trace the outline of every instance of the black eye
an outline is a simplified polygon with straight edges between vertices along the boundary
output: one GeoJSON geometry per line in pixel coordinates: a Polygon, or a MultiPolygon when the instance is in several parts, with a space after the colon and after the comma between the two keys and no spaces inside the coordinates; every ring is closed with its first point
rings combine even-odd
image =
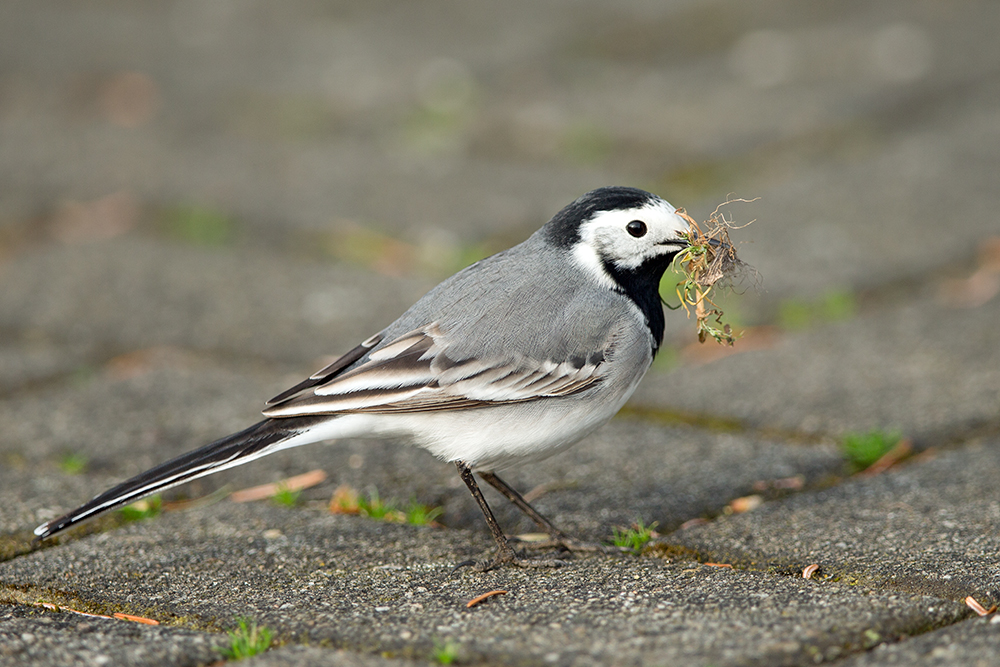
{"type": "Polygon", "coordinates": [[[647,227],[645,223],[639,220],[632,220],[626,226],[626,231],[632,236],[637,238],[645,235],[647,231],[647,227]]]}

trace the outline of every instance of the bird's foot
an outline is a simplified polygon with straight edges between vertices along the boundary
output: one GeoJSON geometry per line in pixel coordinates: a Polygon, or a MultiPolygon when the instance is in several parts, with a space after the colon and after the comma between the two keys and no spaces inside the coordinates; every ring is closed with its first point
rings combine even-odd
{"type": "Polygon", "coordinates": [[[513,566],[523,568],[557,568],[568,564],[568,561],[552,558],[539,559],[533,558],[523,558],[512,554],[510,557],[498,554],[493,558],[476,563],[473,567],[477,572],[486,572],[504,566],[513,566]]]}
{"type": "Polygon", "coordinates": [[[541,533],[542,539],[530,539],[516,538],[527,548],[543,549],[548,548],[557,548],[576,553],[590,553],[617,554],[629,552],[627,548],[582,540],[560,533],[546,535],[541,533]]]}
{"type": "Polygon", "coordinates": [[[455,570],[464,567],[469,567],[478,572],[486,572],[504,566],[511,566],[523,568],[555,568],[567,565],[567,561],[554,558],[524,558],[518,555],[509,545],[506,549],[499,549],[493,558],[480,561],[470,560],[461,562],[455,566],[455,570]]]}

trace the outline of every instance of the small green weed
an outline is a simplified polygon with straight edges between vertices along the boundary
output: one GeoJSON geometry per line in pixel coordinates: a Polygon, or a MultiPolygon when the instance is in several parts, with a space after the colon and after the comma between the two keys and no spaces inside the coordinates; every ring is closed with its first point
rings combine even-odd
{"type": "Polygon", "coordinates": [[[219,652],[228,660],[238,660],[250,657],[266,651],[271,647],[273,639],[272,632],[264,626],[258,626],[256,622],[248,618],[238,619],[238,627],[229,631],[230,643],[228,647],[220,648],[219,652]]]}
{"type": "Polygon", "coordinates": [[[878,430],[873,430],[867,433],[849,433],[844,436],[841,445],[841,449],[855,472],[866,469],[897,445],[902,438],[902,434],[898,431],[887,432],[878,430]]]}
{"type": "Polygon", "coordinates": [[[451,640],[440,641],[435,639],[435,647],[432,654],[433,660],[442,665],[449,665],[454,663],[458,657],[459,649],[459,645],[451,640]]]}
{"type": "Polygon", "coordinates": [[[367,498],[358,498],[358,508],[360,513],[373,519],[391,521],[401,522],[405,520],[405,516],[396,506],[395,500],[390,499],[384,502],[380,497],[377,489],[372,489],[367,498]]]}
{"type": "Polygon", "coordinates": [[[789,299],[782,302],[779,307],[778,319],[781,327],[788,330],[799,330],[804,329],[812,323],[813,317],[811,305],[807,302],[796,299],[789,299]]]}
{"type": "Polygon", "coordinates": [[[162,227],[167,235],[175,239],[199,246],[218,246],[228,244],[234,236],[234,221],[228,214],[212,208],[201,206],[178,206],[165,211],[162,217],[162,227]]]}
{"type": "Polygon", "coordinates": [[[118,510],[120,516],[126,521],[130,522],[148,519],[156,516],[162,512],[162,500],[160,495],[155,495],[126,506],[118,510]]]}
{"type": "Polygon", "coordinates": [[[277,505],[287,507],[295,507],[300,503],[301,490],[294,490],[289,488],[284,484],[280,484],[276,493],[271,498],[272,502],[277,505]]]}
{"type": "Polygon", "coordinates": [[[866,629],[863,634],[863,645],[866,649],[871,648],[879,644],[882,640],[881,634],[872,629],[866,629]]]}
{"type": "Polygon", "coordinates": [[[443,513],[443,508],[424,505],[412,498],[405,507],[400,508],[394,499],[382,500],[375,488],[370,491],[367,498],[362,497],[355,489],[348,485],[343,485],[336,489],[329,505],[329,512],[336,514],[359,514],[373,519],[398,523],[408,523],[414,525],[432,525],[435,519],[443,513]]]}
{"type": "Polygon", "coordinates": [[[787,299],[779,305],[778,320],[781,327],[788,330],[801,330],[813,325],[828,322],[844,321],[854,316],[857,311],[857,301],[855,296],[852,292],[845,290],[831,290],[814,301],[808,301],[797,299],[787,299]]]}
{"type": "Polygon", "coordinates": [[[630,528],[624,530],[614,529],[613,544],[619,547],[629,548],[633,553],[637,555],[641,552],[643,547],[651,540],[654,535],[654,530],[659,522],[654,522],[647,526],[640,520],[630,528]]]}
{"type": "Polygon", "coordinates": [[[408,505],[404,509],[406,523],[413,525],[429,525],[433,523],[435,519],[443,513],[443,507],[432,507],[418,503],[415,499],[411,498],[408,505]]]}
{"type": "Polygon", "coordinates": [[[60,469],[66,474],[71,475],[76,475],[81,473],[85,470],[89,460],[87,456],[83,454],[70,452],[65,454],[60,458],[59,465],[60,469]]]}

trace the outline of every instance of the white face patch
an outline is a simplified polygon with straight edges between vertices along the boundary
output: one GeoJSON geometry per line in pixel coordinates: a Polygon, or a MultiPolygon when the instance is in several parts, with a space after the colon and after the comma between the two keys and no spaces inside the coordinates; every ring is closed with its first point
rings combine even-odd
{"type": "Polygon", "coordinates": [[[624,271],[635,269],[651,259],[678,251],[685,243],[680,233],[688,231],[688,224],[675,212],[675,208],[662,199],[656,199],[641,207],[597,212],[592,219],[582,224],[579,229],[580,241],[573,247],[573,256],[577,263],[606,287],[614,287],[616,283],[603,267],[608,262],[624,271]],[[627,226],[631,221],[640,221],[646,225],[646,233],[638,237],[628,233],[627,226]]]}

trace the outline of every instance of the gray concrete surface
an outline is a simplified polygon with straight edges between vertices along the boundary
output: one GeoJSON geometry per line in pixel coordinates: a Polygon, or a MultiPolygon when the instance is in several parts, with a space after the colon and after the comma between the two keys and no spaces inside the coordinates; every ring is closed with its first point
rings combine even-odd
{"type": "Polygon", "coordinates": [[[0,659],[4,664],[32,666],[37,665],[106,665],[151,664],[169,665],[210,664],[222,655],[216,650],[222,644],[217,637],[185,629],[129,623],[114,619],[81,616],[69,613],[52,614],[31,606],[5,605],[0,613],[0,659]]]}
{"type": "MultiPolygon", "coordinates": [[[[1000,189],[1000,49],[993,37],[1000,10],[994,2],[646,2],[506,3],[503,8],[461,3],[165,2],[10,1],[0,9],[0,665],[212,665],[240,617],[274,629],[276,645],[246,665],[438,665],[444,645],[464,664],[929,665],[995,663],[998,615],[979,618],[962,602],[971,595],[987,608],[1000,601],[1000,501],[994,483],[1000,464],[1000,266],[995,215],[1000,189]],[[557,570],[452,571],[455,563],[490,553],[482,519],[451,467],[400,442],[352,441],[285,452],[169,492],[162,515],[130,524],[114,513],[41,548],[31,546],[30,529],[131,474],[253,422],[266,399],[386,324],[441,277],[482,255],[519,241],[567,202],[592,187],[615,183],[646,186],[703,220],[728,194],[761,200],[728,208],[736,222],[757,221],[733,235],[763,278],[759,289],[723,301],[747,332],[730,355],[693,342],[693,325],[680,313],[668,313],[668,346],[623,416],[566,453],[506,476],[561,526],[589,540],[606,540],[635,521],[657,522],[658,535],[640,555],[577,556],[557,570]],[[341,484],[443,508],[438,528],[329,514],[326,503],[341,484]],[[839,445],[845,433],[895,429],[913,442],[915,455],[878,475],[855,476],[839,445]],[[291,507],[230,501],[225,493],[316,469],[329,475],[291,507]],[[78,614],[146,616],[160,626],[78,614]],[[508,591],[470,609],[466,602],[495,588],[508,591]]],[[[488,491],[502,524],[521,535],[534,527],[488,491]]]]}
{"type": "Polygon", "coordinates": [[[293,642],[326,643],[361,651],[427,656],[436,637],[458,643],[468,661],[593,664],[650,662],[791,664],[820,655],[831,658],[866,645],[866,631],[898,635],[957,620],[968,611],[962,605],[930,596],[827,585],[774,574],[758,575],[681,560],[631,557],[582,559],[553,571],[508,569],[482,574],[452,570],[455,556],[476,556],[489,546],[489,536],[462,530],[434,530],[257,505],[227,505],[166,516],[147,527],[134,526],[16,559],[5,565],[5,576],[36,592],[72,587],[73,595],[89,604],[159,618],[186,616],[221,619],[248,612],[293,642]],[[480,594],[498,588],[508,593],[469,610],[465,603],[480,594]]]}
{"type": "Polygon", "coordinates": [[[934,293],[925,291],[901,304],[880,304],[850,320],[772,336],[766,348],[754,349],[716,363],[696,365],[651,375],[634,397],[635,405],[653,409],[666,404],[672,408],[732,419],[753,428],[773,428],[801,433],[834,435],[873,429],[900,430],[924,446],[971,434],[977,429],[1000,426],[997,409],[1000,404],[1000,333],[994,325],[1000,321],[1000,301],[995,299],[977,308],[955,308],[938,302],[934,293]]]}
{"type": "Polygon", "coordinates": [[[821,567],[820,576],[867,588],[885,586],[960,600],[970,595],[992,599],[1000,585],[1000,564],[995,560],[1000,532],[1000,497],[989,482],[1000,464],[996,454],[997,440],[972,442],[960,450],[944,452],[869,479],[859,479],[813,494],[801,494],[748,513],[715,521],[709,530],[699,526],[675,536],[671,542],[723,557],[726,562],[764,569],[773,568],[795,574],[813,562],[821,567]],[[826,518],[836,516],[832,525],[826,518]]]}
{"type": "Polygon", "coordinates": [[[1000,617],[994,615],[989,618],[975,618],[925,634],[911,641],[895,644],[883,644],[872,651],[855,657],[844,663],[848,665],[913,665],[919,667],[963,664],[978,667],[987,667],[995,662],[993,656],[1000,632],[1000,617]]]}

